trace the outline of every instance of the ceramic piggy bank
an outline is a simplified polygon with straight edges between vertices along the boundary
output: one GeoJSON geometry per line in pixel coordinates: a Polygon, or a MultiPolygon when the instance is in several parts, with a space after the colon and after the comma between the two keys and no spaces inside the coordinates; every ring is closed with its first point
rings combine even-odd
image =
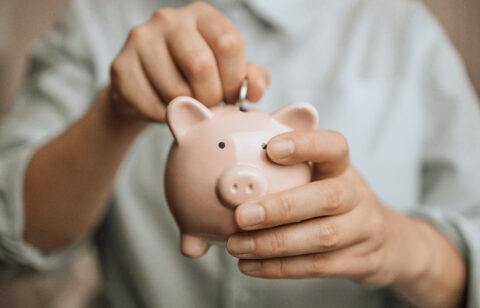
{"type": "Polygon", "coordinates": [[[292,103],[272,113],[268,113],[253,109],[245,109],[232,105],[219,106],[209,109],[195,99],[188,97],[178,97],[167,106],[167,122],[175,140],[170,150],[165,171],[165,188],[168,204],[181,232],[181,250],[184,255],[192,257],[201,256],[208,250],[210,243],[223,242],[233,233],[240,231],[234,220],[234,208],[247,201],[310,182],[311,172],[308,163],[289,166],[281,166],[270,161],[265,150],[267,141],[275,135],[294,130],[312,130],[316,128],[318,118],[317,113],[313,106],[307,103],[292,103]]]}

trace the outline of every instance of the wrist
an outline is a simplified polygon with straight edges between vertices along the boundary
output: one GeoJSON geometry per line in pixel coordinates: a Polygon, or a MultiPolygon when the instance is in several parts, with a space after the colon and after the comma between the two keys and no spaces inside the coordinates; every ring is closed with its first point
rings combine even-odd
{"type": "Polygon", "coordinates": [[[398,240],[401,248],[402,254],[398,273],[392,285],[393,290],[403,298],[416,306],[445,307],[454,307],[461,303],[466,285],[466,267],[463,258],[446,236],[426,221],[398,214],[402,217],[400,223],[402,232],[404,236],[398,240]]]}
{"type": "Polygon", "coordinates": [[[427,277],[432,275],[432,254],[431,243],[427,238],[429,237],[422,222],[410,217],[397,213],[396,212],[398,222],[397,225],[397,235],[400,235],[395,239],[398,249],[397,256],[400,258],[397,261],[399,265],[397,274],[393,284],[395,286],[410,285],[413,283],[424,280],[427,277]]]}

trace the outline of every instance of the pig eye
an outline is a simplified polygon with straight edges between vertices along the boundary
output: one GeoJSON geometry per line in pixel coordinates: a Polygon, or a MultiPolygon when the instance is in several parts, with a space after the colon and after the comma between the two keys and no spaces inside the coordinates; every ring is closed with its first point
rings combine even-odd
{"type": "Polygon", "coordinates": [[[262,147],[263,150],[266,150],[267,148],[267,144],[266,143],[262,143],[261,147],[262,147]]]}
{"type": "Polygon", "coordinates": [[[221,149],[225,148],[225,144],[223,141],[218,143],[218,147],[221,149]]]}

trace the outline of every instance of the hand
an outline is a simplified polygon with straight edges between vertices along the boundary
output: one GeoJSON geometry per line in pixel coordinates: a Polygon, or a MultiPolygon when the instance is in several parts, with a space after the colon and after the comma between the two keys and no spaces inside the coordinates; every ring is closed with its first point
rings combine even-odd
{"type": "Polygon", "coordinates": [[[348,147],[345,138],[338,133],[326,131],[288,133],[274,138],[267,145],[268,156],[275,162],[281,164],[292,164],[308,161],[313,161],[313,183],[269,196],[253,203],[244,204],[238,207],[235,213],[236,220],[240,228],[252,231],[230,237],[227,246],[231,254],[241,259],[239,266],[241,271],[248,275],[273,278],[279,277],[344,276],[369,284],[382,285],[391,281],[393,274],[388,266],[391,252],[396,251],[388,221],[392,215],[379,201],[362,178],[349,163],[348,147]]]}
{"type": "Polygon", "coordinates": [[[444,282],[438,279],[443,270],[440,262],[434,262],[436,254],[448,256],[446,263],[459,265],[454,275],[450,273],[449,279],[455,280],[459,286],[448,300],[453,302],[461,298],[462,266],[463,262],[457,251],[436,229],[424,222],[398,213],[384,206],[350,162],[347,140],[337,132],[319,130],[307,132],[290,132],[272,138],[267,145],[268,156],[276,163],[288,165],[308,161],[313,162],[313,183],[271,195],[240,205],[235,212],[235,219],[239,227],[247,232],[232,235],[228,240],[227,248],[232,255],[239,258],[239,269],[247,275],[268,278],[295,277],[345,277],[370,286],[398,285],[399,292],[407,297],[419,296],[428,286],[441,284],[445,288],[444,282]],[[414,286],[418,289],[410,290],[414,286]]]}
{"type": "Polygon", "coordinates": [[[218,11],[207,4],[197,2],[177,9],[170,8],[157,10],[147,23],[134,27],[121,51],[112,63],[110,92],[111,100],[116,111],[130,119],[165,121],[165,105],[174,98],[183,95],[194,97],[207,106],[212,106],[223,100],[230,103],[235,102],[241,83],[246,77],[249,81],[249,89],[247,99],[254,102],[261,98],[269,81],[268,70],[257,64],[246,63],[244,41],[243,37],[233,24],[218,11]]]}

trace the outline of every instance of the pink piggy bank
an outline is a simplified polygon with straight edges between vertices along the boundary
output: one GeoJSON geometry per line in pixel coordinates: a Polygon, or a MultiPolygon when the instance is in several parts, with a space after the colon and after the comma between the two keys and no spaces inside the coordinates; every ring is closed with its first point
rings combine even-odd
{"type": "Polygon", "coordinates": [[[178,97],[167,106],[167,122],[175,140],[170,150],[165,171],[165,188],[168,204],[181,232],[181,250],[184,255],[197,258],[208,251],[210,243],[223,242],[233,233],[240,231],[234,220],[234,210],[239,204],[262,196],[311,182],[311,170],[307,163],[289,166],[281,166],[270,161],[265,150],[267,141],[275,135],[294,130],[313,130],[317,127],[318,116],[314,107],[307,103],[298,102],[287,105],[273,113],[269,113],[253,109],[241,109],[233,105],[219,106],[209,109],[195,99],[188,97],[178,97]]]}

